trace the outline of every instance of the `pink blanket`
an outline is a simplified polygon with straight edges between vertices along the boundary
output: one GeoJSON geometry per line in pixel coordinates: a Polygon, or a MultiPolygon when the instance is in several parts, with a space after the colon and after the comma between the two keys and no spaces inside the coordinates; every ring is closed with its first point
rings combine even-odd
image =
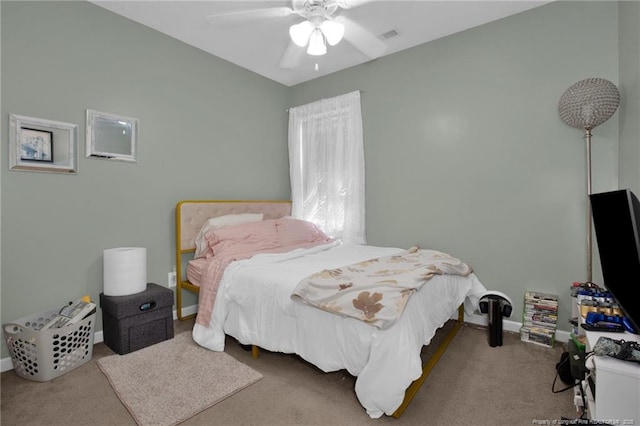
{"type": "Polygon", "coordinates": [[[211,253],[207,256],[209,260],[208,264],[202,273],[199,300],[198,312],[196,322],[208,328],[219,284],[227,266],[234,261],[250,258],[258,254],[267,253],[281,253],[300,248],[309,248],[332,241],[312,223],[295,219],[269,219],[263,221],[229,226],[208,233],[205,237],[211,249],[211,253]]]}

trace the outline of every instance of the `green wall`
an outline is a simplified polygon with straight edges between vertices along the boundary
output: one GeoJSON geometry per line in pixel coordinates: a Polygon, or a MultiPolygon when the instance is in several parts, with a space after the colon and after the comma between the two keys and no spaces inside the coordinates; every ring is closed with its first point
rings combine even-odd
{"type": "Polygon", "coordinates": [[[620,54],[619,58],[621,103],[620,112],[620,157],[619,161],[620,173],[620,187],[632,189],[640,197],[640,62],[640,2],[634,1],[621,1],[619,9],[620,28],[619,32],[620,54]]]}
{"type": "MultiPolygon", "coordinates": [[[[173,211],[177,200],[200,198],[289,198],[286,108],[362,88],[367,184],[367,232],[369,244],[437,248],[467,260],[488,288],[503,291],[515,301],[513,321],[518,321],[526,288],[553,292],[561,295],[560,329],[568,329],[570,282],[586,280],[585,228],[586,174],[583,133],[562,123],[556,109],[561,93],[578,80],[595,76],[624,83],[638,80],[638,63],[622,64],[618,49],[629,49],[625,38],[638,36],[637,23],[620,28],[624,18],[616,2],[557,2],[401,52],[291,88],[285,87],[85,2],[2,2],[2,139],[7,139],[6,119],[10,113],[76,123],[80,131],[79,174],[73,176],[8,171],[7,148],[3,145],[1,174],[2,322],[47,309],[88,292],[96,300],[102,289],[102,249],[123,246],[147,247],[149,281],[165,284],[167,272],[173,267],[173,211]],[[138,164],[118,163],[84,158],[84,115],[87,108],[135,117],[140,121],[140,148],[138,164]]],[[[620,113],[594,131],[594,191],[618,187],[618,132],[625,132],[620,113]]],[[[638,154],[619,179],[638,179],[638,154]]],[[[599,266],[594,258],[595,279],[599,279],[599,266]]]]}
{"type": "MultiPolygon", "coordinates": [[[[102,289],[102,250],[125,245],[147,247],[148,281],[166,285],[167,275],[174,265],[174,206],[180,199],[289,199],[286,111],[288,88],[86,2],[2,2],[2,147],[1,193],[2,197],[2,323],[57,306],[88,293],[96,301],[102,289]],[[79,174],[66,175],[8,171],[7,125],[9,113],[79,124],[79,174]],[[84,158],[85,109],[95,109],[139,119],[139,159],[136,164],[84,158]]],[[[2,358],[9,355],[3,342],[2,358]]],[[[100,314],[97,329],[101,329],[100,314]]]]}
{"type": "MultiPolygon", "coordinates": [[[[556,108],[561,94],[572,84],[587,77],[601,77],[618,83],[618,5],[614,2],[557,2],[441,39],[294,87],[292,106],[362,88],[367,186],[367,235],[369,244],[414,245],[446,251],[469,262],[486,287],[507,293],[515,302],[513,321],[520,321],[526,289],[552,292],[560,295],[560,329],[569,330],[570,301],[569,290],[572,281],[586,281],[586,162],[583,132],[563,124],[556,108]]],[[[595,192],[616,188],[618,184],[618,114],[594,131],[593,154],[593,188],[595,192]]],[[[594,279],[600,279],[599,260],[594,256],[594,279]]]]}

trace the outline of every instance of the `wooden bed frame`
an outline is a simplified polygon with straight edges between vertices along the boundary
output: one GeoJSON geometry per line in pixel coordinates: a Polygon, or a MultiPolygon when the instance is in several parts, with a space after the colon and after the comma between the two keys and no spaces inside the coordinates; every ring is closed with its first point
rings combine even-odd
{"type": "MultiPolygon", "coordinates": [[[[195,252],[195,238],[203,225],[209,218],[223,216],[229,214],[252,213],[263,213],[266,219],[273,219],[291,215],[291,201],[275,201],[265,200],[259,201],[237,200],[185,200],[177,203],[175,211],[176,261],[176,307],[178,320],[185,320],[194,318],[197,314],[183,315],[182,292],[186,290],[196,294],[199,294],[199,287],[192,284],[186,279],[184,268],[195,252]]],[[[464,322],[464,310],[462,304],[458,309],[458,315],[454,325],[446,335],[441,343],[423,366],[422,375],[407,388],[403,402],[391,416],[397,418],[402,415],[461,327],[464,322]]],[[[256,359],[259,355],[258,346],[252,345],[252,356],[256,359]]]]}

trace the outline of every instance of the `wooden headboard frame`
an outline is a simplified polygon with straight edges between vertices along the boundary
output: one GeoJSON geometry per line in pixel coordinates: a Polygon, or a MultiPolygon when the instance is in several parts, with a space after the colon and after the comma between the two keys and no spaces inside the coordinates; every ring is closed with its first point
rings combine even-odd
{"type": "Polygon", "coordinates": [[[275,201],[263,200],[259,201],[241,200],[185,200],[177,203],[175,211],[176,253],[176,275],[177,279],[176,290],[176,305],[177,315],[180,320],[193,318],[195,314],[184,316],[182,312],[182,291],[187,290],[199,294],[199,287],[195,286],[188,282],[183,271],[184,256],[195,252],[195,238],[205,222],[211,218],[230,214],[253,213],[263,213],[265,219],[274,219],[291,215],[291,202],[279,200],[275,201]]]}

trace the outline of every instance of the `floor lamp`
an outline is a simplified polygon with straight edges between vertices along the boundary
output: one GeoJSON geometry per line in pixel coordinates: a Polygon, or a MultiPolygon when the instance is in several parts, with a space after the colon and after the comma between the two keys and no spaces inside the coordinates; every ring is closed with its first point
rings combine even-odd
{"type": "Polygon", "coordinates": [[[567,125],[584,130],[586,143],[587,179],[587,215],[586,219],[587,225],[587,282],[592,282],[592,222],[590,201],[591,189],[591,145],[592,129],[608,120],[617,110],[620,100],[620,95],[616,86],[608,80],[600,78],[589,78],[580,81],[569,87],[562,95],[559,102],[559,113],[561,118],[567,125]]]}

